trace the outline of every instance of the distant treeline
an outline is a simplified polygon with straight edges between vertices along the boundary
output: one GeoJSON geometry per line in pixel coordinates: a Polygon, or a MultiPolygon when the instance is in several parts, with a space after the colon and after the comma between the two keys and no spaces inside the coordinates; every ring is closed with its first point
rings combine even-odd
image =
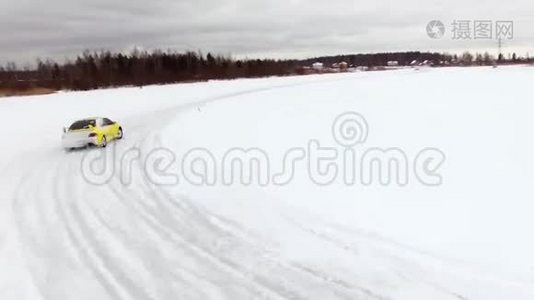
{"type": "Polygon", "coordinates": [[[507,59],[500,57],[496,60],[489,54],[471,54],[467,52],[460,56],[447,54],[423,52],[409,52],[362,54],[321,57],[303,60],[243,59],[235,59],[209,53],[205,55],[199,52],[190,52],[180,53],[165,51],[142,52],[135,50],[129,54],[102,52],[97,53],[85,52],[74,60],[61,63],[48,60],[38,61],[35,68],[20,69],[12,62],[0,68],[0,89],[9,90],[22,90],[36,88],[43,88],[51,90],[85,90],[123,86],[137,86],[208,80],[213,79],[226,79],[289,75],[309,73],[309,66],[316,62],[321,62],[327,67],[343,61],[354,67],[363,66],[367,68],[386,66],[389,61],[396,61],[401,66],[426,61],[435,66],[446,65],[489,65],[498,62],[504,63],[521,62],[527,60],[514,55],[507,59]]]}
{"type": "Polygon", "coordinates": [[[138,86],[215,79],[228,79],[244,77],[279,76],[291,74],[294,61],[258,60],[234,60],[225,56],[204,55],[195,52],[175,53],[158,51],[152,52],[143,52],[135,51],[127,55],[119,53],[104,52],[100,53],[85,53],[74,60],[62,64],[48,60],[44,61],[38,61],[35,69],[20,70],[12,63],[4,68],[0,68],[0,87],[22,88],[26,86],[36,86],[54,89],[83,90],[132,85],[138,86]]]}
{"type": "Polygon", "coordinates": [[[315,62],[320,62],[327,66],[343,61],[348,63],[353,66],[363,66],[371,68],[383,66],[387,66],[389,62],[397,62],[399,66],[408,66],[414,64],[416,65],[425,62],[429,65],[435,66],[460,65],[464,66],[477,65],[512,64],[517,63],[530,63],[534,62],[534,58],[525,58],[517,56],[515,53],[508,55],[507,59],[502,53],[496,58],[487,52],[483,53],[477,53],[473,54],[467,51],[460,55],[454,54],[410,51],[408,52],[378,53],[370,54],[362,54],[342,55],[313,58],[299,61],[300,64],[305,64],[309,65],[315,62]]]}

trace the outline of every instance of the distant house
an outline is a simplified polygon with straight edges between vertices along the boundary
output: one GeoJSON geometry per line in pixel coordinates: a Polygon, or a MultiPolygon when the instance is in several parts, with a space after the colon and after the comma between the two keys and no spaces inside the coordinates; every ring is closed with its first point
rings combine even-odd
{"type": "Polygon", "coordinates": [[[312,68],[315,70],[323,70],[324,68],[324,64],[320,62],[316,62],[312,64],[312,68]]]}
{"type": "Polygon", "coordinates": [[[394,67],[399,66],[399,62],[397,61],[388,61],[387,64],[387,66],[394,67]]]}
{"type": "Polygon", "coordinates": [[[349,64],[347,62],[343,61],[338,64],[340,70],[347,70],[349,66],[349,64]]]}
{"type": "Polygon", "coordinates": [[[349,65],[347,62],[342,61],[342,62],[332,64],[332,68],[335,69],[337,69],[341,71],[344,71],[348,69],[349,65]]]}
{"type": "Polygon", "coordinates": [[[432,66],[433,64],[433,62],[429,60],[426,60],[422,62],[421,65],[424,66],[432,66]]]}

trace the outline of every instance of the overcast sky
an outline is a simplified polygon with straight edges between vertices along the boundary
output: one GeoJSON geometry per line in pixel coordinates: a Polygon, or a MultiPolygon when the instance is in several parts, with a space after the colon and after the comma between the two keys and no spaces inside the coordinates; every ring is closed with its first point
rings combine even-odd
{"type": "Polygon", "coordinates": [[[515,51],[522,55],[530,52],[534,57],[534,2],[530,0],[492,0],[480,1],[458,0],[439,1],[407,0],[377,0],[373,1],[337,0],[89,0],[0,0],[0,63],[15,61],[20,64],[34,62],[37,57],[61,60],[79,53],[86,49],[94,50],[105,49],[116,51],[128,51],[134,47],[150,50],[155,48],[185,50],[199,50],[244,57],[302,58],[321,55],[351,53],[408,50],[428,50],[456,52],[465,50],[497,52],[497,40],[452,40],[452,20],[514,20],[514,39],[505,41],[505,51],[515,51]],[[445,36],[439,40],[427,37],[426,26],[430,20],[442,20],[446,28],[445,36]]]}

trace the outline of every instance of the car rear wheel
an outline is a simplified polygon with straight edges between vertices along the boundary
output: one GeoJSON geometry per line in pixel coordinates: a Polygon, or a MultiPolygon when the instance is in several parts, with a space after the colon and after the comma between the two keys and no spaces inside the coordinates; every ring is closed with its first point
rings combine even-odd
{"type": "Polygon", "coordinates": [[[123,138],[123,129],[121,128],[120,127],[117,135],[117,139],[119,140],[123,138]]]}
{"type": "Polygon", "coordinates": [[[101,147],[104,148],[107,146],[107,139],[105,135],[102,137],[101,147]]]}

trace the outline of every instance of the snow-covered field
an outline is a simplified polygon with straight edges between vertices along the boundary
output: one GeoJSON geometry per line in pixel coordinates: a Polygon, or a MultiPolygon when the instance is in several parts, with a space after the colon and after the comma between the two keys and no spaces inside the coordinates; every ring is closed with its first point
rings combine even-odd
{"type": "Polygon", "coordinates": [[[438,299],[534,299],[534,166],[532,66],[497,68],[454,68],[341,74],[228,81],[94,91],[19,98],[0,99],[0,167],[0,299],[438,299]],[[410,164],[406,186],[355,183],[346,185],[341,174],[329,185],[317,185],[310,177],[310,167],[306,159],[295,161],[293,179],[286,184],[225,184],[222,173],[224,156],[231,148],[260,148],[269,158],[271,173],[282,171],[285,153],[290,149],[307,150],[311,140],[340,154],[347,149],[336,141],[331,127],[337,116],[353,111],[364,117],[368,124],[368,139],[352,148],[358,157],[367,149],[397,149],[405,154],[410,164]],[[71,121],[87,116],[105,116],[121,121],[127,137],[109,148],[67,153],[60,148],[61,129],[71,121]],[[88,181],[82,168],[85,158],[106,153],[117,166],[125,155],[137,149],[141,156],[124,171],[117,167],[108,183],[97,186],[88,181]],[[196,185],[185,178],[182,158],[195,147],[210,153],[217,165],[213,184],[196,185]],[[438,149],[447,159],[434,171],[443,179],[441,186],[425,186],[414,173],[417,154],[427,147],[438,149]],[[167,182],[168,178],[147,167],[149,154],[160,147],[177,159],[165,172],[177,175],[178,183],[167,182]],[[132,174],[131,185],[124,181],[124,175],[132,174]]]}

